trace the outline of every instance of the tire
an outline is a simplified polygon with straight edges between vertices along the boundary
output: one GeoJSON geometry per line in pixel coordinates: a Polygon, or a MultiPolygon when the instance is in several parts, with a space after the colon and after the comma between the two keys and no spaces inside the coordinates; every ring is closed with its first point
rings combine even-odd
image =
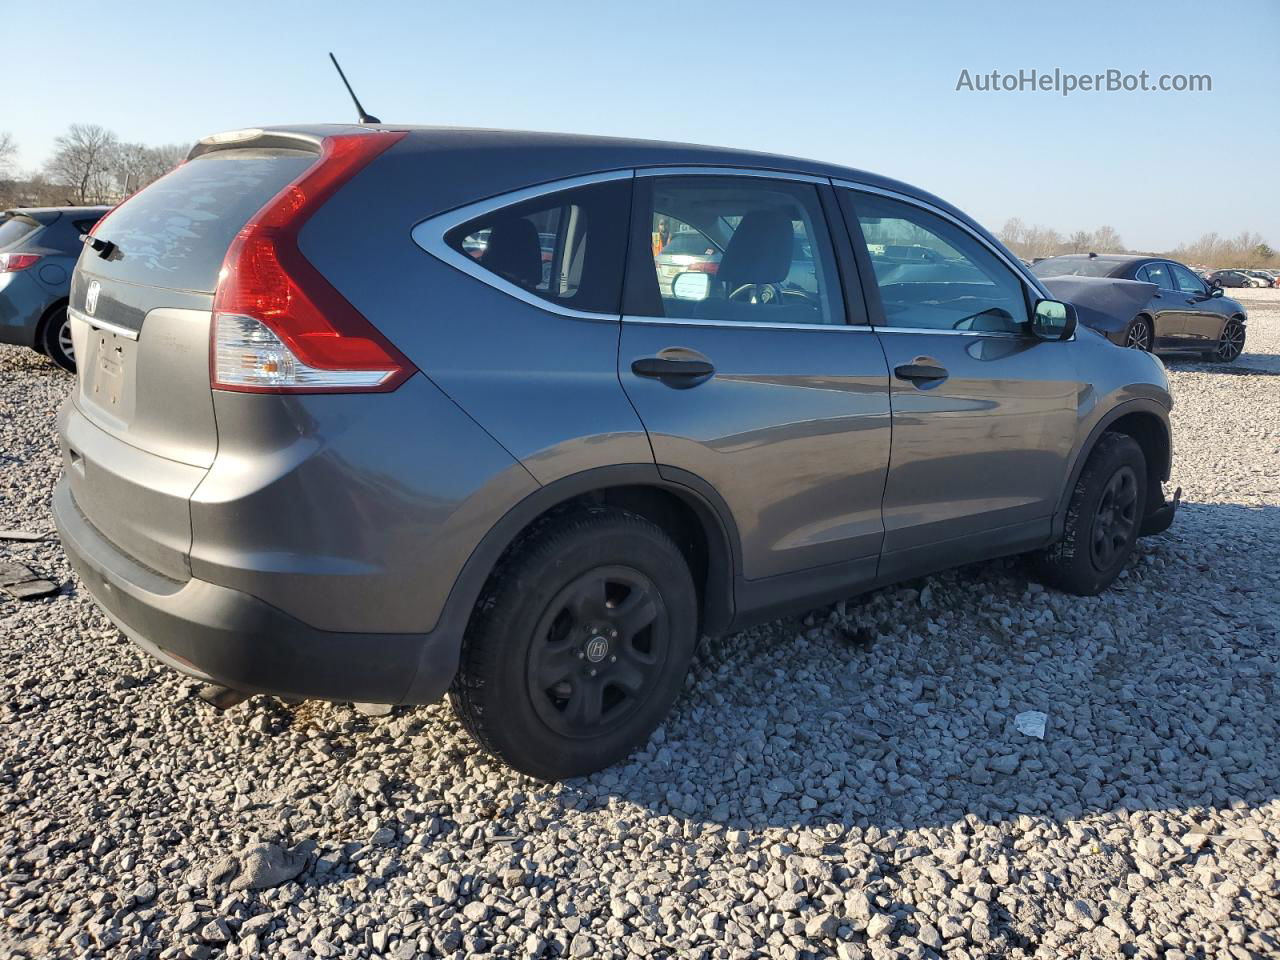
{"type": "Polygon", "coordinates": [[[1224,326],[1222,334],[1215,349],[1204,354],[1207,359],[1222,363],[1233,363],[1243,351],[1246,335],[1245,327],[1238,318],[1232,317],[1224,326]]]}
{"type": "Polygon", "coordinates": [[[587,774],[621,760],[645,740],[666,715],[682,687],[698,636],[697,592],[683,555],[663,530],[645,518],[615,508],[593,507],[549,519],[518,543],[489,578],[464,637],[459,671],[449,695],[456,715],[483,748],[513,768],[537,778],[552,780],[587,774]]]}
{"type": "Polygon", "coordinates": [[[1135,440],[1125,434],[1103,433],[1092,451],[1072,493],[1067,512],[1063,538],[1040,554],[1035,565],[1040,578],[1047,584],[1080,596],[1096,595],[1112,584],[1130,558],[1145,515],[1147,492],[1147,470],[1144,454],[1135,440]]]}
{"type": "Polygon", "coordinates": [[[66,306],[61,306],[50,313],[45,320],[41,329],[41,345],[46,356],[60,367],[74,373],[76,369],[73,346],[71,341],[70,322],[66,306]]]}
{"type": "Polygon", "coordinates": [[[1138,315],[1131,321],[1125,331],[1123,345],[1128,348],[1140,350],[1146,352],[1151,352],[1153,340],[1153,327],[1152,320],[1145,315],[1138,315]]]}

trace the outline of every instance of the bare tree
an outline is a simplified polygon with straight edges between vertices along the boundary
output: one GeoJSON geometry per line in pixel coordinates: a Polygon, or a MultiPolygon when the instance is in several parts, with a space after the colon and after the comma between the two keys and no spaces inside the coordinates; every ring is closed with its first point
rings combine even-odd
{"type": "Polygon", "coordinates": [[[1124,244],[1118,232],[1110,225],[1103,225],[1095,231],[1092,238],[1095,252],[1102,253],[1115,253],[1124,251],[1124,244]]]}
{"type": "Polygon", "coordinates": [[[1067,242],[1068,252],[1075,253],[1082,253],[1089,252],[1093,246],[1093,234],[1087,231],[1077,230],[1070,237],[1067,242]]]}
{"type": "Polygon", "coordinates": [[[999,234],[999,238],[1004,244],[1012,249],[1022,244],[1025,239],[1026,228],[1020,218],[1014,217],[1006,221],[999,234]]]}
{"type": "Polygon", "coordinates": [[[119,193],[126,195],[134,193],[158,179],[178,165],[184,158],[188,150],[187,146],[175,144],[153,147],[138,143],[123,143],[117,148],[115,161],[112,165],[112,175],[119,193]]]}
{"type": "Polygon", "coordinates": [[[77,202],[83,204],[104,202],[113,199],[115,184],[112,170],[117,158],[119,142],[115,134],[97,125],[73,124],[66,134],[55,139],[55,152],[44,168],[51,180],[69,188],[77,202]]]}
{"type": "Polygon", "coordinates": [[[0,177],[9,177],[15,174],[17,150],[17,144],[12,134],[6,131],[0,131],[0,177]]]}

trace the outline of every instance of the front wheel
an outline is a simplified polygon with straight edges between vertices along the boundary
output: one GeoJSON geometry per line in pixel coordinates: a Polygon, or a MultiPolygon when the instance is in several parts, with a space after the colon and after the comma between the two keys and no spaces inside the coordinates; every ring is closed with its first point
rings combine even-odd
{"type": "Polygon", "coordinates": [[[67,309],[64,305],[51,313],[45,322],[42,329],[41,344],[46,355],[59,366],[68,371],[75,372],[76,368],[70,321],[67,309]]]}
{"type": "Polygon", "coordinates": [[[1132,320],[1125,332],[1124,345],[1129,348],[1150,352],[1152,348],[1153,338],[1152,326],[1149,318],[1144,315],[1139,315],[1132,320]]]}
{"type": "Polygon", "coordinates": [[[1224,363],[1234,362],[1241,355],[1245,343],[1246,333],[1244,325],[1237,318],[1232,318],[1226,324],[1216,348],[1205,355],[1209,358],[1224,363]]]}
{"type": "Polygon", "coordinates": [[[547,780],[588,774],[620,760],[646,739],[668,712],[682,686],[697,641],[697,593],[684,556],[663,530],[645,518],[614,508],[594,507],[551,519],[514,549],[489,579],[464,638],[460,669],[449,695],[456,714],[482,747],[517,770],[547,780]]]}
{"type": "Polygon", "coordinates": [[[1095,595],[1110,586],[1124,567],[1133,551],[1146,509],[1147,473],[1144,454],[1135,440],[1124,434],[1106,433],[1097,441],[1074,488],[1067,512],[1063,538],[1040,555],[1036,562],[1038,573],[1045,582],[1067,592],[1083,596],[1095,595]]]}

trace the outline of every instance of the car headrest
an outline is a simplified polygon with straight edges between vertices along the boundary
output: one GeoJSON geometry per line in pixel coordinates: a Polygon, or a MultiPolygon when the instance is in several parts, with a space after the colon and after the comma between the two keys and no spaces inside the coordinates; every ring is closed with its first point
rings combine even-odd
{"type": "Polygon", "coordinates": [[[777,211],[757,210],[744,215],[727,246],[718,271],[718,277],[730,285],[777,283],[785,279],[791,268],[794,233],[791,218],[777,211]]]}
{"type": "Polygon", "coordinates": [[[542,256],[538,233],[534,225],[526,219],[517,217],[497,221],[492,227],[486,247],[478,262],[512,282],[527,289],[534,289],[542,280],[542,256]]]}

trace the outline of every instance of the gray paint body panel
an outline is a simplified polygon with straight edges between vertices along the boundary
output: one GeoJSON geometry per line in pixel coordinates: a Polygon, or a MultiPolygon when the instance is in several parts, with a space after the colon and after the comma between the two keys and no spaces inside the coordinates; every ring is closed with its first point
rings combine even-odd
{"type": "MultiPolygon", "coordinates": [[[[1087,330],[1068,343],[854,329],[708,325],[565,316],[511,296],[425,252],[412,238],[414,224],[492,196],[603,171],[698,166],[762,169],[871,186],[939,208],[998,247],[998,241],[944,201],[895,181],[827,165],[712,148],[556,135],[416,128],[335,195],[304,227],[299,241],[307,259],[422,371],[391,394],[284,396],[208,391],[208,297],[104,282],[98,314],[136,333],[132,385],[112,405],[84,396],[63,408],[63,446],[84,451],[80,464],[67,452],[67,486],[54,505],[90,586],[124,582],[135,560],[177,582],[173,593],[139,588],[112,613],[159,649],[171,649],[156,631],[190,627],[201,638],[247,637],[231,658],[211,653],[210,674],[269,688],[260,671],[241,669],[257,643],[300,674],[278,687],[342,698],[331,660],[385,654],[416,665],[416,677],[365,672],[361,696],[428,700],[442,693],[456,664],[462,632],[488,572],[518,531],[548,507],[601,485],[654,485],[700,504],[722,564],[715,623],[740,622],[955,563],[1048,542],[1091,432],[1119,407],[1167,421],[1168,385],[1158,359],[1113,347],[1087,330]],[[630,362],[673,346],[699,350],[715,362],[716,377],[686,391],[631,375],[630,362]],[[952,369],[952,381],[929,391],[892,380],[892,367],[930,355],[952,369]]],[[[93,268],[83,257],[71,298],[74,307],[93,268]]],[[[292,135],[316,137],[353,127],[294,128],[292,135]]],[[[201,645],[186,637],[179,656],[200,655],[201,645]]],[[[130,347],[99,342],[104,357],[130,347]]]]}

